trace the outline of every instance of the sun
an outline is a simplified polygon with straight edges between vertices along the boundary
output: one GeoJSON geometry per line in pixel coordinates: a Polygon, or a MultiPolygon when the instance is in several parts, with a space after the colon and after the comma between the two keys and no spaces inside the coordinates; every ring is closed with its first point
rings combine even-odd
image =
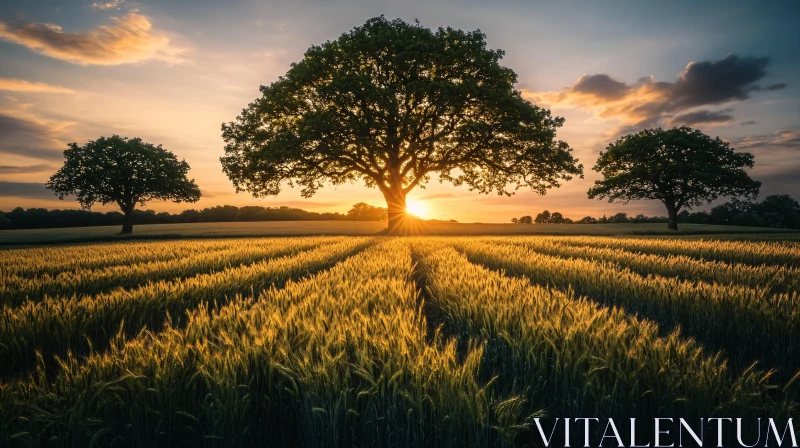
{"type": "Polygon", "coordinates": [[[428,210],[426,205],[420,201],[410,200],[406,200],[406,211],[412,215],[421,218],[426,218],[428,210]]]}

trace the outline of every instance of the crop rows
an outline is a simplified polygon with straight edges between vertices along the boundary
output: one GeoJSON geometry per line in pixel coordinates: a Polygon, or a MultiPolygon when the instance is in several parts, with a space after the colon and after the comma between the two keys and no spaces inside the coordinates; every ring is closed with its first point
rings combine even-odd
{"type": "Polygon", "coordinates": [[[213,272],[254,262],[263,259],[292,253],[313,247],[323,240],[267,239],[257,243],[213,251],[204,251],[191,255],[187,254],[181,259],[156,260],[132,264],[120,265],[92,269],[86,268],[63,272],[53,276],[47,274],[33,278],[14,275],[7,276],[0,281],[0,293],[4,304],[15,305],[27,299],[37,301],[48,296],[92,295],[113,288],[130,288],[141,284],[163,280],[184,278],[208,272],[213,272]]]}
{"type": "Polygon", "coordinates": [[[687,281],[657,276],[646,277],[608,263],[581,259],[567,259],[546,255],[514,245],[501,245],[462,240],[454,243],[468,254],[470,260],[495,269],[501,269],[512,275],[524,276],[532,282],[564,289],[570,288],[579,294],[609,306],[618,306],[656,322],[668,329],[680,327],[686,333],[712,349],[725,349],[729,358],[737,369],[744,369],[754,362],[762,361],[762,365],[779,368],[784,376],[790,377],[800,369],[800,299],[797,292],[772,294],[768,289],[687,281]]]}
{"type": "MultiPolygon", "coordinates": [[[[40,359],[48,363],[54,355],[62,355],[68,352],[79,353],[107,346],[113,338],[123,331],[127,334],[135,334],[143,329],[158,330],[166,321],[181,322],[185,317],[185,312],[203,303],[217,305],[236,295],[252,295],[265,288],[281,284],[291,278],[328,267],[368,243],[363,239],[351,239],[324,246],[319,250],[270,259],[244,266],[210,274],[203,274],[183,280],[161,281],[130,290],[120,289],[78,300],[74,297],[50,298],[35,302],[30,301],[16,307],[4,306],[0,313],[0,339],[8,342],[0,346],[0,355],[4,360],[5,374],[29,371],[40,359]]],[[[302,245],[313,245],[314,241],[310,239],[302,245]]]]}
{"type": "Polygon", "coordinates": [[[30,268],[4,271],[0,334],[0,445],[106,446],[201,445],[226,446],[523,446],[536,440],[533,416],[649,417],[790,416],[797,413],[800,361],[800,310],[797,286],[799,248],[792,244],[563,237],[449,238],[313,238],[143,242],[4,251],[30,268]],[[82,261],[72,268],[64,264],[69,252],[82,261]]]}
{"type": "Polygon", "coordinates": [[[29,276],[56,275],[61,272],[79,269],[96,269],[109,266],[134,264],[151,261],[177,259],[193,254],[216,251],[236,246],[241,247],[242,240],[230,239],[204,240],[187,241],[180,244],[165,244],[161,242],[141,242],[137,244],[124,243],[84,245],[6,250],[0,262],[0,272],[3,276],[10,275],[29,276]]]}
{"type": "Polygon", "coordinates": [[[738,263],[757,266],[766,264],[779,266],[800,267],[800,247],[794,242],[751,242],[739,241],[660,239],[598,237],[563,237],[555,238],[551,237],[546,239],[565,245],[588,246],[630,250],[643,253],[649,253],[667,256],[672,255],[683,255],[711,261],[719,261],[727,263],[738,263]]]}
{"type": "Polygon", "coordinates": [[[625,268],[642,275],[657,275],[667,277],[675,277],[683,280],[738,285],[759,288],[767,288],[774,292],[788,292],[800,290],[800,269],[777,265],[764,265],[752,266],[744,264],[733,264],[720,261],[707,261],[684,255],[660,255],[635,252],[633,248],[629,250],[599,246],[581,246],[561,244],[556,241],[541,239],[515,239],[507,238],[503,240],[493,239],[485,239],[487,243],[506,244],[515,244],[542,254],[565,258],[576,258],[613,263],[619,268],[625,268]]]}

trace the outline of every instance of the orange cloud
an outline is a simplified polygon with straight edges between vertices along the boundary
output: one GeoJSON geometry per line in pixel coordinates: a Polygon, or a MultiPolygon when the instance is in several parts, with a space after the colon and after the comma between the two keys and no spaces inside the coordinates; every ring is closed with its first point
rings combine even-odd
{"type": "Polygon", "coordinates": [[[79,65],[115,65],[157,60],[173,63],[182,62],[178,55],[183,51],[172,46],[168,37],[153,30],[150,20],[145,16],[135,13],[131,13],[123,17],[112,17],[113,25],[101,26],[94,30],[86,32],[65,33],[60,26],[53,24],[33,23],[17,25],[0,22],[0,38],[12,42],[22,45],[38,53],[79,65]]]}
{"type": "Polygon", "coordinates": [[[574,84],[559,91],[544,92],[522,91],[524,97],[532,101],[549,105],[588,110],[593,112],[597,119],[615,119],[623,124],[617,133],[665,124],[672,125],[687,125],[702,124],[706,126],[732,122],[731,108],[714,111],[701,108],[749,99],[751,92],[762,90],[774,90],[787,87],[784,83],[763,88],[756,84],[767,75],[766,68],[769,62],[768,58],[742,57],[730,54],[717,61],[690,62],[673,82],[656,82],[652,76],[644,77],[631,84],[613,78],[606,74],[582,75],[574,84]]]}
{"type": "Polygon", "coordinates": [[[70,89],[62,87],[39,82],[32,82],[18,79],[6,78],[0,78],[0,91],[34,92],[59,93],[74,93],[74,91],[70,89]]]}
{"type": "Polygon", "coordinates": [[[120,5],[122,5],[126,0],[113,0],[106,2],[96,2],[91,5],[93,9],[99,10],[114,9],[119,9],[120,5]]]}
{"type": "Polygon", "coordinates": [[[767,147],[774,147],[796,149],[800,148],[800,130],[777,130],[774,134],[764,135],[758,135],[748,136],[742,139],[732,141],[732,143],[741,148],[753,149],[767,147]]]}

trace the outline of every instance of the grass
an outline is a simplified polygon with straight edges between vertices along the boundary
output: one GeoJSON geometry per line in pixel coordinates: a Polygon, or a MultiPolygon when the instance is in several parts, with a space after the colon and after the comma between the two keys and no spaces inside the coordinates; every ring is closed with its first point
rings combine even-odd
{"type": "MultiPolygon", "coordinates": [[[[386,224],[381,222],[338,221],[280,221],[276,222],[240,222],[138,225],[134,227],[134,234],[129,236],[119,236],[120,226],[104,226],[52,229],[0,230],[0,245],[45,244],[107,240],[117,240],[151,238],[224,237],[290,236],[335,235],[366,236],[376,234],[385,228],[386,224]]],[[[423,222],[419,228],[420,234],[448,236],[473,235],[598,235],[612,236],[633,235],[676,235],[666,228],[666,224],[589,224],[575,225],[553,224],[504,224],[423,222]]],[[[800,240],[800,232],[769,228],[690,224],[680,224],[679,235],[737,234],[762,235],[767,238],[773,237],[784,238],[789,234],[800,240]]]]}
{"type": "MultiPolygon", "coordinates": [[[[800,410],[800,246],[795,239],[757,241],[762,235],[733,235],[733,240],[691,236],[670,239],[659,236],[454,236],[424,237],[326,236],[196,239],[182,238],[0,248],[0,446],[530,446],[538,439],[533,417],[593,417],[618,419],[739,417],[751,422],[757,417],[789,418],[800,410]]],[[[562,227],[623,229],[623,225],[562,227]]],[[[445,225],[453,232],[471,225],[445,225]]],[[[636,438],[650,441],[646,428],[636,438]]],[[[535,226],[494,225],[504,229],[535,226]]]]}

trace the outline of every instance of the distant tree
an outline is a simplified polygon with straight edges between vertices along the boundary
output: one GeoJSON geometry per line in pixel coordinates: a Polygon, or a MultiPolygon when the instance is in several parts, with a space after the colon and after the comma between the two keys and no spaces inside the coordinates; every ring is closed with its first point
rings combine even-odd
{"type": "Polygon", "coordinates": [[[565,219],[561,213],[559,212],[553,212],[550,217],[549,221],[548,222],[557,224],[561,224],[565,223],[565,219]]]}
{"type": "Polygon", "coordinates": [[[530,215],[526,215],[519,218],[518,223],[523,224],[531,224],[533,223],[533,219],[530,215]]]}
{"type": "Polygon", "coordinates": [[[771,195],[766,197],[762,202],[755,205],[754,208],[761,217],[764,225],[771,227],[796,228],[800,228],[800,203],[787,194],[782,195],[771,195]]]}
{"type": "Polygon", "coordinates": [[[712,208],[710,213],[713,223],[718,224],[731,224],[733,217],[739,214],[751,211],[756,206],[752,203],[735,199],[712,208]]]}
{"type": "Polygon", "coordinates": [[[517,222],[518,224],[518,219],[515,217],[514,216],[511,220],[511,222],[516,224],[517,222]]]}
{"type": "Polygon", "coordinates": [[[429,181],[431,173],[438,173],[439,180],[468,185],[477,192],[511,195],[517,189],[525,186],[540,194],[583,172],[566,143],[555,138],[563,119],[526,101],[515,87],[516,73],[500,65],[503,51],[487,49],[485,35],[479,31],[469,32],[444,27],[434,31],[417,24],[377,17],[332,41],[309,48],[302,60],[292,65],[288,73],[270,85],[261,87],[262,96],[249,105],[235,121],[222,125],[225,153],[221,160],[224,171],[238,191],[247,191],[257,197],[279,194],[283,182],[301,187],[302,197],[310,197],[327,182],[334,185],[360,180],[382,192],[388,207],[388,231],[395,232],[406,215],[406,194],[429,181]]]}
{"type": "Polygon", "coordinates": [[[0,230],[10,229],[13,228],[13,223],[11,219],[7,217],[5,213],[0,212],[0,230]]]}
{"type": "Polygon", "coordinates": [[[758,194],[760,182],[752,180],[745,171],[745,167],[753,168],[753,156],[748,153],[737,153],[725,142],[717,138],[712,138],[699,131],[686,127],[668,129],[649,129],[623,137],[610,145],[601,154],[594,169],[603,175],[588,192],[589,198],[608,198],[609,202],[617,201],[622,203],[642,199],[660,200],[667,207],[669,229],[678,230],[678,212],[685,207],[691,208],[721,197],[754,197],[758,194]]]}
{"type": "Polygon", "coordinates": [[[711,216],[708,212],[701,211],[695,212],[690,214],[687,219],[687,222],[697,224],[708,224],[712,223],[711,216]]]}
{"type": "Polygon", "coordinates": [[[178,220],[179,222],[190,223],[198,222],[200,217],[200,212],[194,209],[183,210],[179,215],[178,220]]]}
{"type": "Polygon", "coordinates": [[[200,222],[233,222],[238,214],[239,208],[235,206],[224,205],[222,206],[217,206],[205,208],[199,212],[199,216],[198,218],[200,222]]]}
{"type": "Polygon", "coordinates": [[[743,212],[733,216],[730,222],[731,225],[740,226],[750,226],[759,227],[764,225],[763,221],[760,216],[755,213],[747,211],[749,212],[743,212]]]}
{"type": "Polygon", "coordinates": [[[610,223],[626,223],[628,222],[628,218],[626,213],[624,212],[619,212],[621,213],[617,213],[611,217],[606,220],[610,223]]]}
{"type": "Polygon", "coordinates": [[[548,210],[544,210],[544,211],[538,214],[535,219],[534,222],[539,223],[549,223],[550,221],[551,215],[549,211],[548,210]]]}
{"type": "Polygon", "coordinates": [[[574,224],[574,220],[573,220],[570,218],[564,218],[563,224],[574,224]]]}
{"type": "Polygon", "coordinates": [[[82,146],[72,142],[64,153],[65,159],[64,166],[50,178],[46,185],[62,200],[69,195],[75,195],[84,209],[90,209],[96,201],[102,204],[117,203],[125,216],[122,229],[123,234],[131,233],[133,226],[133,213],[137,203],[143,206],[150,200],[168,200],[176,202],[196,202],[202,196],[198,186],[186,176],[190,166],[184,161],[179,161],[174,154],[162,148],[145,142],[138,138],[129,139],[114,135],[110,137],[101,137],[82,146]]]}
{"type": "Polygon", "coordinates": [[[363,221],[381,221],[386,220],[387,211],[386,208],[378,207],[367,204],[363,202],[359,202],[352,207],[348,212],[347,215],[349,219],[363,221]]]}
{"type": "Polygon", "coordinates": [[[577,221],[577,223],[584,224],[597,224],[598,220],[595,218],[591,216],[586,216],[577,221]]]}

